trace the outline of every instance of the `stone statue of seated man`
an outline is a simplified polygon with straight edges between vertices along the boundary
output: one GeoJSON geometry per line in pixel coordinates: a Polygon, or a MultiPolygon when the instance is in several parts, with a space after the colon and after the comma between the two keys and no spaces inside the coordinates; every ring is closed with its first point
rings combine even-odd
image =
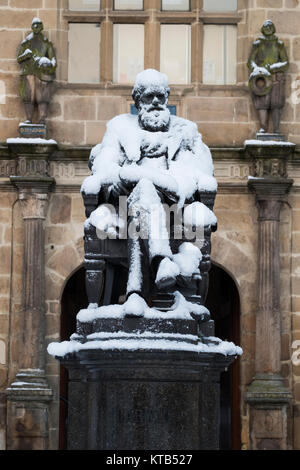
{"type": "Polygon", "coordinates": [[[135,312],[137,316],[142,314],[143,305],[148,302],[154,291],[164,293],[179,291],[184,294],[190,286],[201,278],[199,267],[202,256],[201,251],[194,238],[187,241],[184,237],[173,243],[175,223],[170,224],[166,209],[172,206],[176,214],[183,214],[182,220],[194,227],[216,226],[216,219],[213,213],[201,200],[200,194],[204,192],[216,192],[217,184],[213,174],[212,158],[208,147],[204,144],[195,124],[185,119],[171,115],[168,108],[169,89],[167,75],[149,68],[137,75],[132,94],[139,115],[124,114],[114,117],[107,125],[107,130],[102,142],[92,149],[89,163],[92,173],[82,184],[82,195],[99,194],[99,207],[92,212],[87,222],[92,224],[99,229],[112,230],[113,221],[106,222],[107,210],[105,203],[117,206],[119,197],[126,197],[128,212],[127,220],[115,222],[116,234],[122,225],[126,224],[129,268],[126,297],[128,311],[135,312]]]}

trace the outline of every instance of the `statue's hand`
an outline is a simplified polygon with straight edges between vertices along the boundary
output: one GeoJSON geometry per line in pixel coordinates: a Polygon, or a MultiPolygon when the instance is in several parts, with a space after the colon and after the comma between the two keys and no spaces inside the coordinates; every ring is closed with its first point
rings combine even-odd
{"type": "Polygon", "coordinates": [[[109,193],[113,195],[114,197],[125,196],[129,196],[133,188],[133,185],[131,184],[126,184],[125,181],[120,181],[109,186],[109,193]]]}
{"type": "Polygon", "coordinates": [[[23,53],[18,56],[18,60],[19,62],[23,62],[23,61],[31,59],[33,55],[32,51],[28,48],[23,52],[23,53]]]}

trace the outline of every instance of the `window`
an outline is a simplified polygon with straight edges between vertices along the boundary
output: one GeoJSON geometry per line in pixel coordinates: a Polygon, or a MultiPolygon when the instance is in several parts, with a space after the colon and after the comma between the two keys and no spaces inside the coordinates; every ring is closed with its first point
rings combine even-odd
{"type": "Polygon", "coordinates": [[[166,10],[183,11],[188,11],[190,8],[190,1],[188,0],[162,0],[162,10],[166,10]]]}
{"type": "Polygon", "coordinates": [[[169,83],[176,84],[174,83],[183,84],[189,83],[190,79],[190,25],[161,25],[161,41],[160,56],[161,60],[160,65],[160,70],[168,75],[169,79],[169,83]]]}
{"type": "Polygon", "coordinates": [[[113,52],[113,81],[116,83],[134,83],[137,73],[141,72],[144,68],[144,25],[136,24],[115,24],[114,27],[113,52]]]}
{"type": "Polygon", "coordinates": [[[142,10],[143,8],[143,0],[114,0],[114,9],[117,10],[142,10]]]}
{"type": "Polygon", "coordinates": [[[237,9],[237,0],[203,0],[203,7],[205,11],[214,12],[219,12],[236,11],[237,9]]]}
{"type": "Polygon", "coordinates": [[[89,23],[69,23],[69,47],[68,70],[68,81],[72,83],[98,83],[100,80],[100,29],[99,24],[89,23]]]}
{"type": "Polygon", "coordinates": [[[204,32],[203,57],[203,83],[210,84],[232,84],[236,83],[236,47],[237,35],[236,26],[232,25],[204,25],[204,32]]]}
{"type": "Polygon", "coordinates": [[[99,11],[101,6],[100,1],[101,0],[69,0],[69,10],[74,11],[99,11]]]}
{"type": "Polygon", "coordinates": [[[137,74],[145,68],[155,68],[167,74],[171,85],[199,84],[220,85],[231,85],[236,83],[237,52],[237,25],[241,18],[237,10],[237,0],[159,0],[155,1],[143,0],[69,0],[69,10],[63,10],[63,17],[69,24],[69,38],[68,77],[70,83],[90,83],[121,84],[133,84],[137,74]]]}

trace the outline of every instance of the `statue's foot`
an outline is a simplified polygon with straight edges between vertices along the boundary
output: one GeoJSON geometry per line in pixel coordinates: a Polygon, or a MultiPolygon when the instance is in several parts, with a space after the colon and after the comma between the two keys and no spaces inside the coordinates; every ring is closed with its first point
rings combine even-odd
{"type": "Polygon", "coordinates": [[[124,316],[127,317],[143,317],[146,309],[147,305],[145,301],[141,296],[136,293],[132,293],[128,298],[126,302],[123,305],[124,316]]]}
{"type": "Polygon", "coordinates": [[[263,128],[262,127],[259,131],[259,133],[266,133],[266,130],[263,128]]]}
{"type": "Polygon", "coordinates": [[[180,270],[177,264],[166,257],[160,262],[155,282],[156,285],[159,290],[174,286],[176,283],[176,279],[180,272],[180,270]]]}
{"type": "Polygon", "coordinates": [[[31,124],[33,122],[29,119],[28,119],[24,122],[27,124],[31,124]]]}
{"type": "Polygon", "coordinates": [[[89,309],[95,309],[99,307],[98,303],[89,303],[88,308],[89,309]]]}

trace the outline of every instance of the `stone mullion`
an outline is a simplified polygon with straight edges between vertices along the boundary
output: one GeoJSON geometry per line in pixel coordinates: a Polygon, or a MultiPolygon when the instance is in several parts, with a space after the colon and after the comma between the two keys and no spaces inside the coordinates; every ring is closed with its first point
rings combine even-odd
{"type": "Polygon", "coordinates": [[[203,46],[203,23],[196,20],[191,26],[191,83],[195,83],[197,84],[202,82],[202,78],[203,46]]]}
{"type": "Polygon", "coordinates": [[[144,65],[145,69],[149,68],[153,68],[159,70],[160,68],[160,23],[156,20],[154,16],[151,15],[149,20],[145,24],[145,42],[144,65]]]}
{"type": "Polygon", "coordinates": [[[107,13],[105,20],[101,24],[101,33],[100,56],[100,82],[112,82],[113,80],[113,24],[107,13]]]}

